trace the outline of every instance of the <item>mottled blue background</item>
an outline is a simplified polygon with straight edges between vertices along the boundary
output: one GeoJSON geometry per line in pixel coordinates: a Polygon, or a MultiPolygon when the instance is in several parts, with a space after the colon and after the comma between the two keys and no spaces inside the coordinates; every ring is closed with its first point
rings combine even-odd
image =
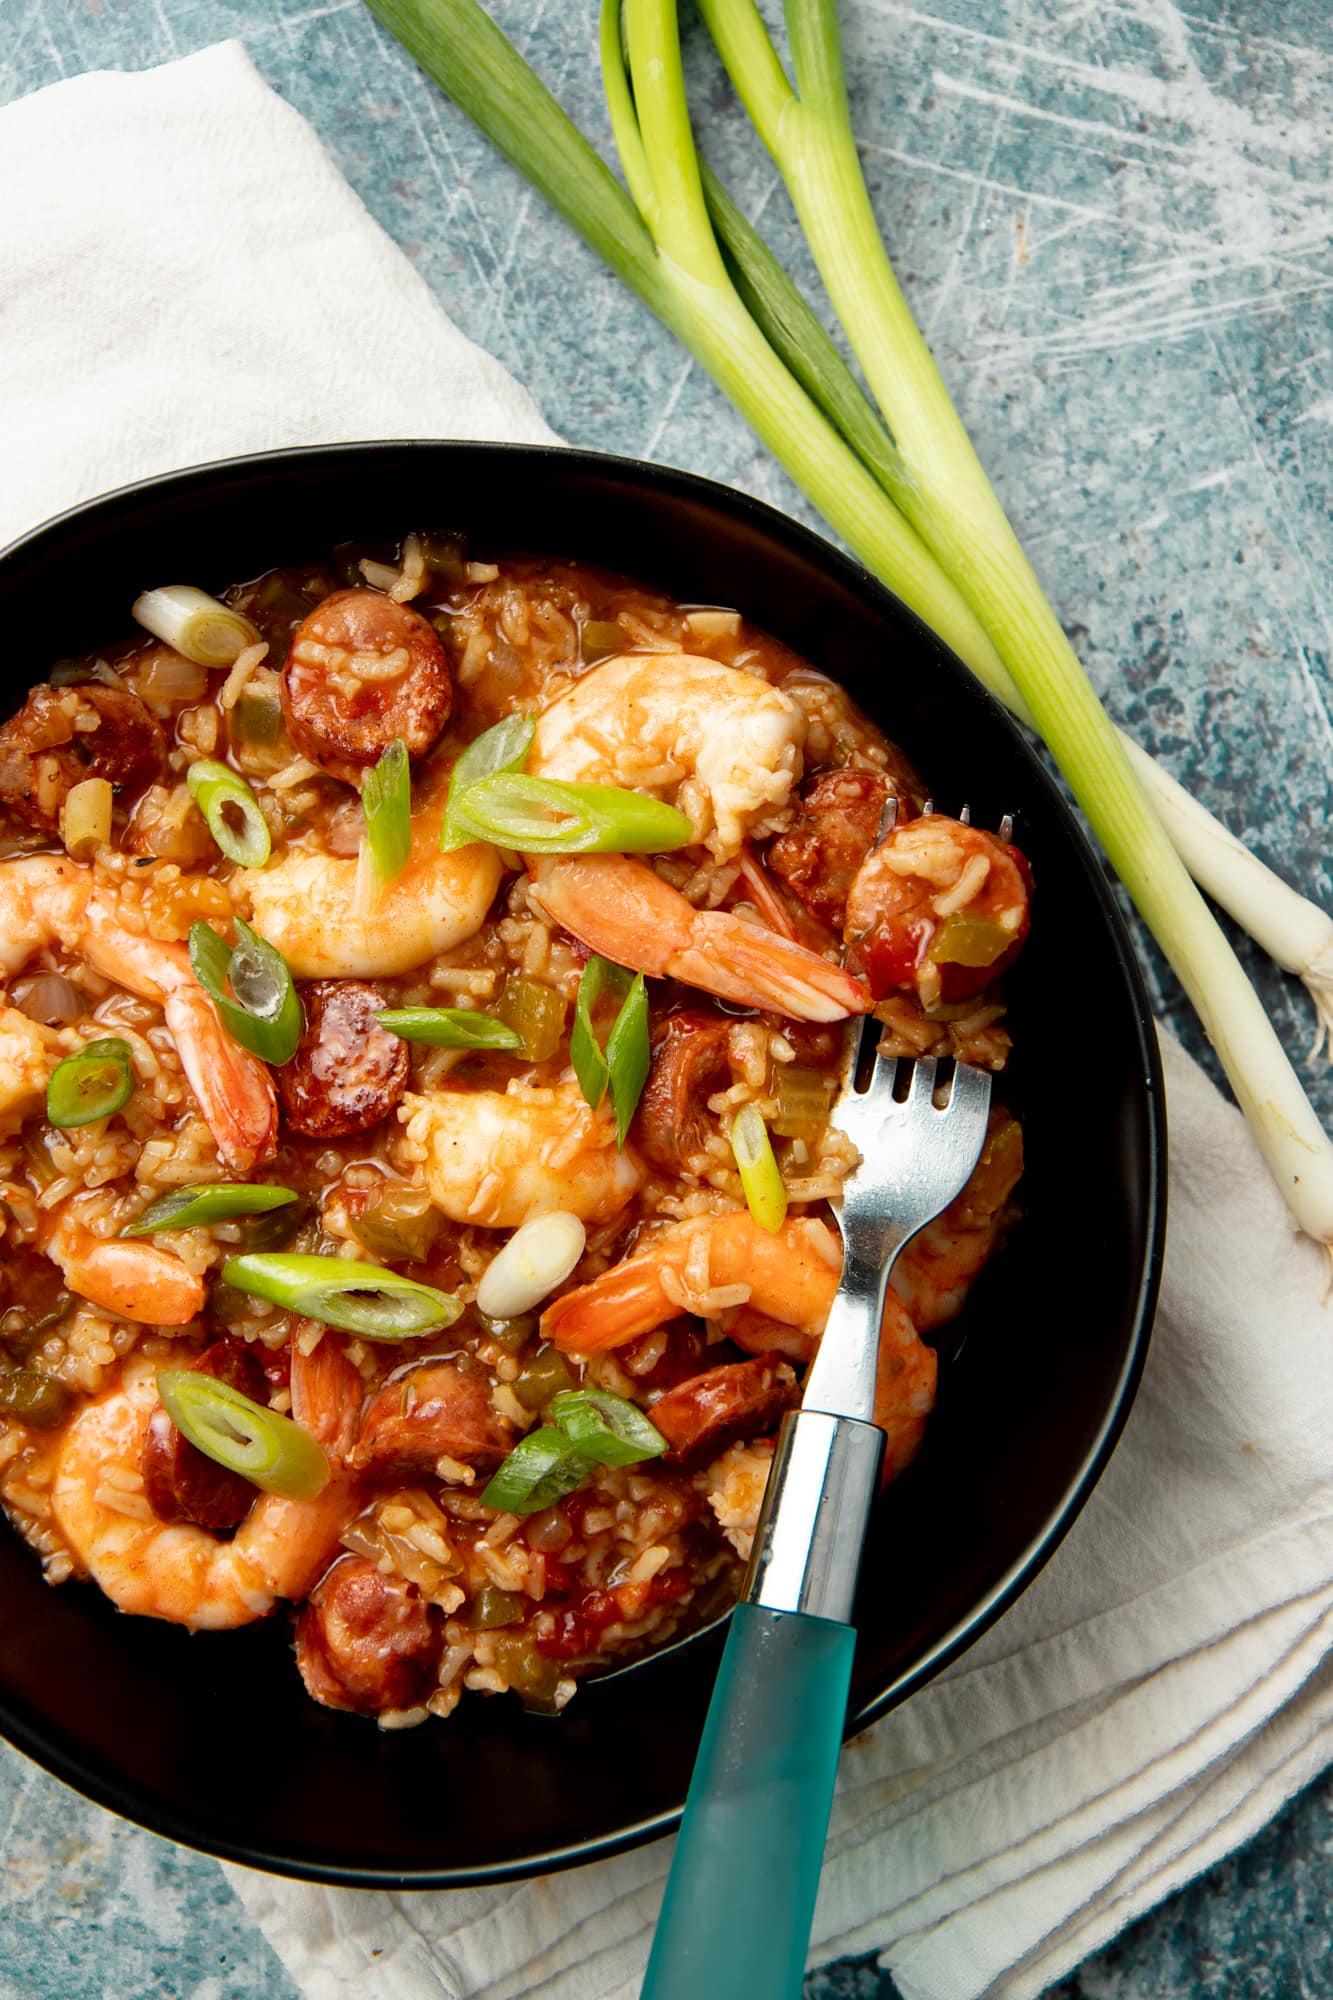
{"type": "MultiPolygon", "coordinates": [[[[981,452],[1112,711],[1269,859],[1326,903],[1332,901],[1325,836],[1333,775],[1328,581],[1333,543],[1333,344],[1330,337],[1333,20],[1327,0],[964,0],[864,0],[844,8],[856,121],[873,193],[902,277],[981,452]]],[[[272,85],[313,123],[349,180],[461,325],[527,383],[551,424],[572,442],[665,460],[730,481],[807,517],[807,511],[703,375],[412,68],[356,0],[0,0],[0,103],[88,68],[140,68],[238,34],[272,85]]],[[[0,1749],[0,1999],[291,2000],[291,1984],[211,1863],[118,1822],[0,1749]]],[[[1330,1995],[1330,1781],[1323,1780],[1260,1837],[1055,1988],[1049,2000],[1284,1999],[1330,1995]]],[[[709,153],[792,270],[814,290],[813,272],[776,179],[695,33],[687,50],[709,153]]],[[[493,11],[598,144],[606,131],[591,48],[593,0],[503,0],[493,11]]],[[[1311,1039],[1311,1012],[1300,986],[1257,964],[1263,991],[1294,1054],[1311,1039]]],[[[893,1986],[868,1963],[837,1966],[811,1981],[830,2000],[887,2000],[893,1986]]],[[[1174,985],[1145,946],[1159,1008],[1202,1053],[1174,985]]],[[[1313,1082],[1326,1121],[1333,1118],[1333,1074],[1321,1067],[1313,1082]]]]}

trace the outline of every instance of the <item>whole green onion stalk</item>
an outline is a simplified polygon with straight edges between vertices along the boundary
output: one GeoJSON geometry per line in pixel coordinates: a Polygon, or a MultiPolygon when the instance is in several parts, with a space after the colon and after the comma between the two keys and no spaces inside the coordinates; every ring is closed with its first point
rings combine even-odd
{"type": "MultiPolygon", "coordinates": [[[[877,367],[861,362],[890,418],[887,444],[854,436],[812,362],[799,381],[755,319],[752,274],[744,274],[744,298],[721,251],[705,192],[686,107],[675,0],[626,0],[603,0],[601,43],[608,107],[632,200],[476,0],[368,0],[372,8],[419,62],[700,361],[842,540],[1025,721],[1039,729],[1197,1010],[1298,1222],[1325,1247],[1333,1241],[1333,1152],[1254,992],[1150,807],[979,466],[894,280],[870,213],[846,114],[834,12],[826,0],[791,7],[799,89],[814,94],[820,129],[807,121],[785,155],[787,125],[802,112],[753,5],[717,0],[703,9],[728,65],[755,64],[741,90],[783,168],[793,161],[811,179],[802,219],[811,227],[848,201],[855,254],[883,264],[868,292],[888,314],[887,330],[870,333],[868,309],[848,310],[846,330],[854,345],[873,346],[877,367]],[[901,341],[905,358],[895,387],[889,358],[901,341]]],[[[851,257],[842,243],[823,274],[838,306],[855,285],[851,257]]],[[[797,334],[802,324],[788,285],[781,300],[797,334]]],[[[1225,904],[1225,868],[1207,884],[1225,904]]],[[[1200,856],[1216,846],[1195,835],[1200,856]]]]}

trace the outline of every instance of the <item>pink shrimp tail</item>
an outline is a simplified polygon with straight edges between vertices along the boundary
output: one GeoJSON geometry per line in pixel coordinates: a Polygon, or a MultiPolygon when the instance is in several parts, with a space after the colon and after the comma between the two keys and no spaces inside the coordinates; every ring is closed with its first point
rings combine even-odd
{"type": "Polygon", "coordinates": [[[38,1238],[44,1249],[60,1267],[71,1289],[97,1306],[119,1318],[150,1325],[179,1326],[188,1324],[204,1310],[204,1285],[178,1257],[156,1245],[132,1240],[101,1240],[71,1217],[65,1217],[38,1238]]]}
{"type": "Polygon", "coordinates": [[[673,977],[734,1004],[774,1010],[790,1018],[824,1022],[866,1012],[872,1004],[865,986],[839,967],[776,931],[727,911],[698,911],[647,865],[628,856],[604,855],[539,860],[532,867],[534,895],[550,917],[596,953],[655,977],[673,977]]]}
{"type": "Polygon", "coordinates": [[[164,1014],[188,1080],[225,1164],[234,1171],[247,1172],[271,1157],[276,1149],[278,1124],[277,1096],[268,1068],[228,1036],[206,994],[199,987],[181,987],[167,995],[164,1014]]]}

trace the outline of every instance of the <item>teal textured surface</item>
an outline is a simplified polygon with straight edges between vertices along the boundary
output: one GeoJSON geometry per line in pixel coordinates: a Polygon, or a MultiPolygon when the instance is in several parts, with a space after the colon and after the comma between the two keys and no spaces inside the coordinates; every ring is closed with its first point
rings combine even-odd
{"type": "MultiPolygon", "coordinates": [[[[1094,7],[1072,0],[861,0],[845,7],[854,109],[875,199],[903,278],[980,449],[1086,662],[1121,720],[1277,866],[1330,902],[1327,820],[1333,786],[1328,581],[1333,571],[1333,376],[1328,305],[1333,286],[1333,20],[1325,0],[1142,0],[1094,7]]],[[[695,367],[414,71],[356,0],[0,0],[0,102],[88,68],[140,68],[239,34],[267,79],[312,122],[346,176],[464,329],[525,380],[549,421],[574,443],[660,458],[727,480],[808,518],[788,486],[695,367]]],[[[120,1824],[0,1748],[0,2000],[91,2000],[128,1994],[173,2000],[288,2000],[294,1989],[210,1862],[120,1824]]],[[[1280,2000],[1328,1993],[1333,1784],[1325,1779],[1263,1836],[1060,1984],[1049,2000],[1280,2000]]],[[[813,289],[812,269],[784,200],[695,34],[688,45],[715,163],[798,279],[813,289]]],[[[592,52],[592,1],[496,0],[494,11],[589,133],[607,136],[592,52]]],[[[1313,1024],[1300,986],[1260,966],[1259,979],[1291,1049],[1304,1049],[1313,1024]]],[[[892,1985],[866,1961],[814,1977],[826,2000],[886,2000],[892,1985]]],[[[1169,977],[1147,952],[1157,1005],[1199,1054],[1198,1038],[1169,977]]],[[[1326,1121],[1333,1116],[1333,1082],[1321,1068],[1314,1082],[1326,1121]]]]}

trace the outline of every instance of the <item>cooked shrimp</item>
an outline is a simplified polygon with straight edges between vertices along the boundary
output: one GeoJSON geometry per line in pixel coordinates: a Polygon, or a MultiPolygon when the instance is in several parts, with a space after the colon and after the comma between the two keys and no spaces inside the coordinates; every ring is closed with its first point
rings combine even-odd
{"type": "Polygon", "coordinates": [[[726,910],[698,910],[648,866],[626,855],[601,855],[536,860],[532,867],[532,891],[547,915],[598,954],[656,977],[672,977],[737,1005],[771,1009],[799,1020],[832,1021],[866,1011],[871,1003],[864,987],[841,967],[759,923],[726,910]]]}
{"type": "Polygon", "coordinates": [[[788,1219],[775,1234],[761,1229],[744,1209],[669,1225],[654,1235],[646,1247],[592,1281],[560,1297],[543,1313],[542,1334],[562,1350],[586,1356],[621,1345],[685,1312],[714,1319],[729,1307],[748,1305],[787,1326],[816,1332],[822,1329],[841,1271],[841,1248],[835,1232],[813,1218],[788,1219]]]}
{"type": "Polygon", "coordinates": [[[1006,1223],[1006,1206],[1023,1169],[1022,1127],[1002,1106],[992,1110],[986,1144],[966,1187],[944,1213],[926,1226],[905,1247],[894,1268],[890,1284],[905,1303],[918,1330],[926,1333],[957,1316],[973,1283],[990,1256],[1006,1223]]]}
{"type": "Polygon", "coordinates": [[[445,790],[438,786],[434,797],[413,814],[411,853],[406,867],[372,909],[361,894],[359,860],[306,851],[290,852],[230,887],[248,899],[250,918],[256,930],[282,953],[296,977],[372,979],[410,971],[472,938],[484,923],[502,876],[498,850],[481,843],[443,854],[439,845],[445,790]]]}
{"type": "Polygon", "coordinates": [[[690,818],[696,839],[719,861],[734,859],[748,833],[783,809],[801,773],[805,720],[799,705],[761,678],[705,657],[682,654],[619,655],[593,668],[539,715],[530,768],[547,777],[573,782],[618,785],[664,797],[690,818]]]}
{"type": "Polygon", "coordinates": [[[413,760],[425,754],[438,737],[451,711],[452,691],[445,653],[438,634],[423,615],[372,589],[356,588],[332,593],[303,620],[293,637],[282,677],[282,706],[295,749],[331,775],[355,784],[397,736],[402,738],[413,760]]]}
{"type": "MultiPolygon", "coordinates": [[[[538,717],[531,767],[544,776],[568,781],[620,784],[668,798],[691,819],[695,839],[722,862],[738,857],[748,836],[771,825],[800,774],[804,719],[799,706],[764,681],[741,670],[686,654],[616,657],[591,670],[538,717]]],[[[837,966],[765,925],[726,910],[697,910],[645,862],[609,854],[536,860],[531,869],[534,896],[550,917],[599,954],[659,977],[673,977],[739,1005],[773,1008],[793,1017],[829,1021],[867,1010],[869,1001],[861,984],[837,966]]]]}
{"type": "Polygon", "coordinates": [[[60,1058],[57,1037],[16,1008],[0,1007],[0,1136],[12,1136],[26,1119],[43,1107],[49,1076],[60,1058]]]}
{"type": "Polygon", "coordinates": [[[63,1210],[44,1218],[38,1233],[39,1246],[60,1268],[71,1290],[117,1317],[144,1324],[182,1326],[199,1316],[204,1306],[204,1285],[179,1258],[160,1246],[136,1239],[97,1238],[67,1203],[63,1210]]]}
{"type": "Polygon", "coordinates": [[[161,1006],[187,1078],[227,1166],[245,1172],[271,1155],[277,1139],[276,1098],[267,1068],[232,1040],[194,977],[185,946],[137,934],[124,925],[113,893],[94,886],[93,870],[65,858],[45,855],[14,858],[0,864],[0,973],[11,978],[34,953],[53,946],[80,950],[100,973],[135,994],[161,1006]]]}
{"type": "MultiPolygon", "coordinates": [[[[303,1599],[339,1551],[340,1535],[360,1504],[353,1481],[338,1465],[322,1494],[307,1502],[259,1493],[232,1539],[224,1541],[192,1524],[165,1525],[154,1517],[134,1477],[142,1462],[150,1421],[158,1402],[153,1363],[137,1358],[127,1366],[118,1386],[86,1405],[72,1422],[60,1446],[51,1493],[55,1522],[77,1563],[122,1610],[200,1629],[223,1629],[247,1624],[267,1614],[276,1598],[303,1599]]],[[[293,1406],[299,1407],[298,1383],[305,1367],[297,1349],[293,1356],[293,1406]]],[[[338,1430],[337,1409],[326,1413],[326,1427],[338,1430]]]]}
{"type": "Polygon", "coordinates": [[[864,970],[876,1000],[895,990],[914,991],[926,1006],[963,1000],[980,991],[1010,966],[1028,932],[1030,873],[1021,852],[988,832],[940,814],[930,814],[894,827],[861,864],[847,892],[844,934],[852,961],[864,970]]]}
{"type": "Polygon", "coordinates": [[[640,1186],[643,1173],[630,1150],[617,1151],[614,1120],[605,1104],[595,1112],[584,1099],[577,1081],[571,1078],[545,1088],[515,1081],[505,1092],[482,1089],[439,1090],[427,1096],[407,1095],[400,1110],[409,1141],[426,1149],[426,1182],[432,1200],[452,1221],[513,1229],[535,1215],[562,1209],[586,1221],[607,1222],[622,1211],[640,1186]]]}
{"type": "MultiPolygon", "coordinates": [[[[729,1309],[741,1307],[813,1337],[821,1333],[840,1279],[842,1255],[838,1239],[826,1225],[811,1218],[787,1220],[776,1234],[763,1231],[744,1210],[670,1226],[652,1239],[645,1249],[553,1303],[542,1316],[542,1333],[561,1349],[584,1357],[620,1345],[684,1312],[725,1320],[729,1309]]],[[[917,1450],[934,1397],[937,1357],[923,1344],[902,1301],[890,1294],[882,1325],[874,1420],[887,1434],[886,1477],[902,1470],[917,1450]]]]}

